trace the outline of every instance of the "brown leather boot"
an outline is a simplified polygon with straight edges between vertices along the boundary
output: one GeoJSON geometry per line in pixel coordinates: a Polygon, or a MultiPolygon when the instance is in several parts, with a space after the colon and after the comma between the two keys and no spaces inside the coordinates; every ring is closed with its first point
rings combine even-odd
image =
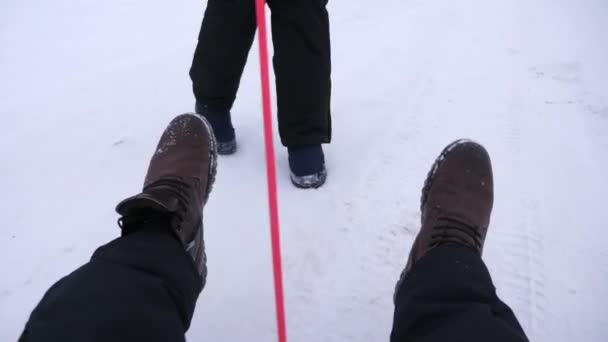
{"type": "Polygon", "coordinates": [[[490,158],[484,147],[469,140],[458,140],[446,147],[437,159],[429,173],[423,188],[421,202],[421,229],[412,247],[404,274],[410,270],[413,264],[434,248],[448,244],[464,246],[481,255],[490,219],[493,203],[493,176],[490,158]]]}
{"type": "Polygon", "coordinates": [[[115,210],[122,216],[119,222],[124,234],[158,225],[162,221],[182,243],[186,251],[193,259],[198,272],[205,280],[206,272],[206,260],[203,237],[203,208],[211,191],[216,172],[217,153],[215,139],[209,123],[198,114],[182,114],[173,119],[164,132],[149,165],[142,193],[120,202],[115,210]]]}

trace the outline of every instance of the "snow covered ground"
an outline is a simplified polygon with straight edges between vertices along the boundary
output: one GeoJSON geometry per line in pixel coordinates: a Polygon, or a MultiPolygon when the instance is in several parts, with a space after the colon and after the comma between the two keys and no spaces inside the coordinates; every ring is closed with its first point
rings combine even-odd
{"type": "MultiPolygon", "coordinates": [[[[493,156],[497,201],[484,256],[502,298],[512,306],[532,341],[604,341],[608,340],[608,211],[605,206],[608,189],[608,4],[607,0],[469,0],[453,1],[431,0],[331,0],[334,73],[334,143],[327,148],[330,181],[319,191],[298,191],[289,184],[285,150],[277,143],[288,331],[290,341],[388,341],[392,317],[392,291],[419,225],[418,203],[421,185],[433,159],[448,142],[464,136],[483,142],[493,156]]],[[[119,234],[113,207],[121,199],[138,191],[150,156],[162,129],[175,114],[192,110],[193,102],[187,73],[205,4],[201,1],[2,0],[0,7],[0,113],[2,120],[0,175],[0,226],[0,339],[15,341],[35,304],[52,283],[86,261],[95,248],[119,234]]],[[[237,155],[221,159],[218,182],[206,211],[206,236],[209,260],[209,277],[188,336],[190,341],[273,341],[275,334],[257,55],[253,50],[234,112],[241,149],[237,155]]]]}

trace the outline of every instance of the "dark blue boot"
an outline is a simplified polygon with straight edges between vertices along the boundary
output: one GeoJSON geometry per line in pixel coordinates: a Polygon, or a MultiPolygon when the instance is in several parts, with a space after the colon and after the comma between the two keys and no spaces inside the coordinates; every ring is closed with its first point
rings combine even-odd
{"type": "Polygon", "coordinates": [[[324,184],[327,178],[327,174],[322,146],[320,145],[313,145],[293,147],[288,147],[289,157],[289,162],[291,173],[291,181],[296,187],[305,189],[310,188],[318,188],[324,184]]]}
{"type": "Polygon", "coordinates": [[[218,154],[225,155],[235,154],[237,146],[234,128],[231,121],[231,115],[230,111],[226,112],[216,112],[210,110],[198,102],[196,102],[195,109],[196,113],[205,117],[212,127],[217,141],[217,148],[218,154]]]}

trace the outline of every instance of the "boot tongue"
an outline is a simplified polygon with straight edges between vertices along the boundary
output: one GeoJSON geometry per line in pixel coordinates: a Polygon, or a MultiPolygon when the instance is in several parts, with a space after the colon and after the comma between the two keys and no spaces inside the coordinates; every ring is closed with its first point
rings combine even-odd
{"type": "Polygon", "coordinates": [[[482,242],[479,228],[455,218],[447,217],[441,217],[433,228],[433,232],[431,236],[431,242],[430,244],[432,248],[448,244],[454,244],[464,246],[472,249],[478,253],[481,253],[482,242]]]}

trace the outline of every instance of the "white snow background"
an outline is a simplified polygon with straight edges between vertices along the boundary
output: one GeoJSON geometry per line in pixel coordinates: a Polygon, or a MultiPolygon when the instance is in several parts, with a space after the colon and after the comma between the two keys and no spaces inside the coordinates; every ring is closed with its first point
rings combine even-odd
{"type": "MultiPolygon", "coordinates": [[[[326,148],[329,176],[328,185],[317,191],[301,191],[290,186],[285,149],[276,141],[289,341],[388,341],[392,318],[392,292],[419,226],[419,190],[433,160],[448,142],[466,136],[486,145],[494,161],[496,202],[484,256],[500,295],[513,308],[532,341],[608,341],[608,1],[604,0],[425,0],[329,0],[332,27],[334,143],[326,148]]],[[[159,135],[175,114],[194,109],[188,72],[205,5],[204,1],[82,0],[2,0],[0,4],[0,209],[0,341],[17,340],[29,314],[51,284],[85,262],[96,247],[120,235],[113,209],[118,201],[139,191],[147,165],[159,135]]],[[[276,339],[268,223],[257,50],[253,48],[233,113],[240,146],[238,154],[220,160],[218,181],[204,215],[210,274],[188,335],[190,341],[272,341],[276,339]]]]}

